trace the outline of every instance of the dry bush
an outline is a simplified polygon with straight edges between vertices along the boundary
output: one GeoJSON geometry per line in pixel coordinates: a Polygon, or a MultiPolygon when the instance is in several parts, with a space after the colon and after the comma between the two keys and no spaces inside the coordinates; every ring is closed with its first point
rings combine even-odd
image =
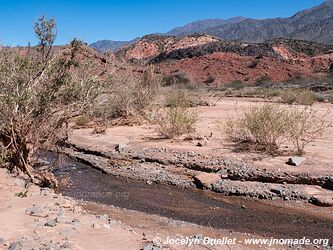
{"type": "Polygon", "coordinates": [[[225,88],[234,89],[238,90],[241,89],[242,89],[246,87],[245,83],[244,83],[240,80],[236,80],[232,82],[224,85],[225,88]]]}
{"type": "Polygon", "coordinates": [[[96,105],[95,101],[99,91],[100,85],[93,77],[89,77],[86,68],[82,71],[76,70],[75,56],[77,47],[81,45],[77,40],[57,52],[51,53],[56,33],[55,20],[46,20],[43,16],[35,24],[36,35],[40,42],[37,48],[37,53],[32,53],[29,47],[25,54],[20,54],[17,50],[9,48],[0,48],[0,80],[1,84],[0,93],[0,142],[7,148],[9,168],[25,171],[33,181],[35,177],[42,177],[32,169],[32,155],[37,148],[52,148],[58,143],[67,139],[68,125],[69,120],[88,111],[96,105]]]}
{"type": "Polygon", "coordinates": [[[310,143],[323,136],[324,132],[333,124],[327,121],[328,112],[321,114],[317,111],[313,109],[309,108],[305,108],[303,109],[294,109],[290,111],[293,121],[288,132],[289,140],[291,140],[294,145],[295,149],[299,155],[304,154],[304,150],[306,146],[310,143]]]}
{"type": "Polygon", "coordinates": [[[312,105],[316,102],[317,98],[314,92],[309,90],[303,89],[289,89],[281,92],[280,97],[281,95],[281,101],[282,103],[293,104],[308,105],[312,105]]]}
{"type": "Polygon", "coordinates": [[[285,109],[275,105],[266,104],[262,106],[255,106],[244,112],[239,120],[235,121],[228,121],[226,131],[229,136],[236,140],[241,141],[247,141],[251,142],[259,148],[271,153],[276,151],[285,138],[285,134],[288,129],[290,125],[290,117],[288,112],[285,112],[285,109]]]}
{"type": "Polygon", "coordinates": [[[0,168],[2,168],[7,167],[8,161],[8,154],[7,150],[1,142],[0,144],[0,168]]]}
{"type": "Polygon", "coordinates": [[[188,109],[181,107],[174,107],[168,109],[166,113],[161,115],[157,122],[159,134],[164,138],[173,138],[181,136],[181,135],[194,133],[196,130],[196,124],[198,121],[198,116],[196,113],[192,112],[188,109]]]}
{"type": "Polygon", "coordinates": [[[194,93],[191,91],[185,88],[181,87],[174,87],[168,94],[166,97],[166,105],[169,107],[181,107],[186,108],[195,106],[195,100],[194,93]]]}
{"type": "Polygon", "coordinates": [[[254,146],[250,149],[259,150],[263,150],[269,153],[277,153],[281,144],[287,142],[293,143],[298,154],[303,154],[306,145],[321,137],[325,130],[330,125],[326,120],[326,115],[320,115],[312,109],[307,108],[301,109],[289,109],[285,107],[271,104],[265,104],[261,106],[255,106],[246,111],[244,111],[240,118],[228,121],[225,127],[225,131],[229,138],[237,142],[241,145],[245,142],[254,146]]]}
{"type": "Polygon", "coordinates": [[[75,120],[75,125],[79,127],[86,127],[89,123],[91,120],[89,116],[85,114],[83,115],[78,116],[75,120]]]}
{"type": "Polygon", "coordinates": [[[107,119],[123,118],[128,119],[134,119],[140,117],[145,117],[148,111],[150,111],[156,103],[156,101],[160,94],[161,81],[161,77],[154,73],[154,67],[149,67],[144,73],[142,77],[138,78],[131,75],[115,80],[111,82],[109,87],[110,91],[108,99],[104,105],[108,107],[104,111],[107,119]]]}

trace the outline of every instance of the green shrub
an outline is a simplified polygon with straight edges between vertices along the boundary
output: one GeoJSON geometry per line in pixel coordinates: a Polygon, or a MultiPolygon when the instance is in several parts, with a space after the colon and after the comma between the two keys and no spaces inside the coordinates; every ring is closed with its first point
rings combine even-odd
{"type": "Polygon", "coordinates": [[[196,124],[198,121],[198,116],[196,113],[192,112],[188,109],[181,107],[168,108],[167,112],[160,117],[157,122],[159,134],[164,138],[173,138],[181,136],[181,135],[194,133],[196,130],[196,124]]]}
{"type": "Polygon", "coordinates": [[[240,80],[236,80],[230,83],[225,85],[225,87],[233,89],[237,89],[237,90],[245,88],[246,85],[241,81],[240,80]]]}
{"type": "Polygon", "coordinates": [[[190,80],[188,79],[184,73],[178,72],[178,73],[170,75],[163,77],[162,81],[162,85],[165,86],[182,85],[186,85],[190,84],[190,80]]]}
{"type": "Polygon", "coordinates": [[[84,127],[87,126],[90,121],[90,118],[86,115],[82,115],[78,117],[77,117],[75,121],[75,124],[80,127],[84,127]]]}
{"type": "Polygon", "coordinates": [[[192,92],[184,88],[182,88],[176,87],[170,91],[166,98],[166,103],[168,107],[183,107],[185,108],[194,106],[195,104],[194,96],[192,92]]]}
{"type": "Polygon", "coordinates": [[[291,104],[310,105],[313,105],[316,101],[317,99],[316,94],[312,91],[304,89],[289,89],[281,92],[281,101],[282,103],[291,104]]]}
{"type": "Polygon", "coordinates": [[[107,106],[105,115],[101,112],[105,119],[126,118],[126,119],[131,118],[144,117],[149,110],[155,105],[156,101],[160,94],[161,78],[154,73],[153,67],[150,67],[144,74],[141,79],[139,79],[131,75],[120,79],[114,79],[110,84],[110,94],[105,106],[107,106]]]}
{"type": "Polygon", "coordinates": [[[290,142],[294,144],[294,150],[300,155],[304,153],[305,146],[322,136],[325,131],[330,125],[326,120],[327,114],[323,115],[319,115],[316,111],[306,107],[303,109],[289,109],[285,107],[271,104],[265,104],[261,106],[255,106],[246,111],[244,111],[240,118],[228,121],[225,127],[225,131],[229,138],[236,142],[252,144],[254,150],[263,150],[269,153],[274,153],[278,152],[281,143],[290,142]]]}
{"type": "Polygon", "coordinates": [[[8,161],[8,153],[6,149],[3,145],[4,144],[0,143],[0,168],[2,168],[7,167],[8,161]]]}
{"type": "Polygon", "coordinates": [[[290,111],[293,121],[288,132],[288,135],[294,146],[298,154],[300,155],[304,154],[304,150],[307,145],[312,142],[319,138],[323,135],[327,128],[331,126],[331,122],[327,122],[327,118],[328,112],[320,114],[315,110],[307,107],[302,110],[294,109],[290,111]]]}
{"type": "Polygon", "coordinates": [[[265,84],[269,84],[273,81],[272,80],[270,76],[268,76],[265,75],[260,77],[256,80],[255,85],[256,86],[261,86],[265,84]]]}

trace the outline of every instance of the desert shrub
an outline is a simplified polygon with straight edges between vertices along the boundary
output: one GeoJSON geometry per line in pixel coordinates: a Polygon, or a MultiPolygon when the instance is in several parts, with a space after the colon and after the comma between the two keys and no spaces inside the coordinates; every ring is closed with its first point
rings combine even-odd
{"type": "Polygon", "coordinates": [[[131,75],[130,76],[126,76],[120,79],[115,79],[109,84],[110,92],[108,100],[106,102],[105,106],[107,106],[105,118],[109,119],[120,118],[133,118],[144,117],[147,111],[153,107],[160,93],[161,78],[154,73],[153,67],[149,67],[144,73],[141,78],[137,78],[131,75]]]}
{"type": "Polygon", "coordinates": [[[190,81],[185,74],[186,73],[179,72],[171,75],[164,76],[162,80],[162,85],[164,86],[181,85],[189,85],[190,83],[190,81]]]}
{"type": "Polygon", "coordinates": [[[268,152],[275,152],[283,141],[290,125],[290,117],[289,113],[285,111],[285,109],[275,105],[266,104],[262,106],[255,106],[244,112],[239,120],[235,122],[228,122],[226,131],[228,135],[234,139],[238,140],[247,141],[252,141],[255,145],[268,152]]]}
{"type": "Polygon", "coordinates": [[[87,126],[90,121],[90,117],[87,115],[81,115],[77,117],[76,117],[75,121],[75,125],[80,127],[84,127],[87,126]]]}
{"type": "Polygon", "coordinates": [[[261,86],[269,84],[273,81],[272,80],[270,76],[265,75],[260,77],[256,80],[255,85],[256,86],[261,86]]]}
{"type": "Polygon", "coordinates": [[[1,142],[0,145],[0,168],[7,167],[8,159],[8,152],[7,150],[1,142]]]}
{"type": "Polygon", "coordinates": [[[242,89],[237,89],[233,90],[231,89],[227,89],[224,94],[227,96],[242,97],[256,97],[260,98],[269,99],[280,95],[280,90],[278,89],[269,88],[251,87],[246,87],[242,89]]]}
{"type": "Polygon", "coordinates": [[[105,134],[106,132],[107,126],[106,128],[105,124],[95,124],[93,129],[92,134],[105,134]]]}
{"type": "Polygon", "coordinates": [[[173,138],[181,136],[181,135],[194,133],[196,130],[196,124],[198,120],[198,115],[190,110],[182,107],[174,107],[168,109],[166,113],[161,115],[157,122],[159,134],[164,138],[173,138]]]}
{"type": "Polygon", "coordinates": [[[238,90],[241,89],[245,88],[246,85],[241,81],[240,80],[236,80],[230,83],[225,85],[225,87],[238,90]]]}
{"type": "Polygon", "coordinates": [[[205,81],[204,83],[210,84],[208,83],[214,83],[215,79],[215,77],[211,75],[209,75],[205,81]]]}
{"type": "Polygon", "coordinates": [[[247,143],[253,145],[252,149],[259,150],[263,150],[269,153],[274,153],[278,152],[280,145],[285,142],[290,142],[294,144],[296,152],[303,155],[305,146],[317,139],[321,137],[330,124],[325,119],[327,114],[323,115],[319,115],[316,111],[306,107],[303,109],[289,109],[285,107],[271,104],[265,104],[261,106],[255,106],[246,111],[244,111],[240,118],[233,120],[229,120],[226,124],[225,131],[229,138],[234,141],[240,143],[247,143]]]}
{"type": "Polygon", "coordinates": [[[260,62],[260,59],[256,59],[258,58],[255,59],[250,63],[248,67],[252,69],[257,67],[260,62]]]}
{"type": "Polygon", "coordinates": [[[298,154],[300,155],[304,154],[304,150],[307,145],[312,142],[319,138],[323,135],[327,128],[332,125],[326,120],[328,113],[320,114],[315,110],[307,107],[301,110],[297,109],[290,110],[293,121],[290,127],[288,132],[289,140],[291,140],[298,154]]]}
{"type": "Polygon", "coordinates": [[[289,89],[282,91],[280,97],[281,95],[281,102],[283,103],[292,104],[297,103],[295,104],[306,105],[312,105],[316,102],[317,98],[316,94],[312,91],[304,89],[289,89]]]}
{"type": "Polygon", "coordinates": [[[195,105],[194,93],[191,91],[187,89],[180,87],[175,87],[167,94],[166,99],[166,105],[169,107],[181,107],[186,108],[191,107],[195,105]]]}

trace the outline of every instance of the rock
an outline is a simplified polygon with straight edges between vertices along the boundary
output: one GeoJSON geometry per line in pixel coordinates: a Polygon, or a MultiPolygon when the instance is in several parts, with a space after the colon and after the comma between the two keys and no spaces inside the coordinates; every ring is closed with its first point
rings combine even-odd
{"type": "Polygon", "coordinates": [[[295,166],[299,166],[307,159],[303,157],[293,157],[289,158],[289,159],[287,163],[289,165],[295,166]]]}
{"type": "Polygon", "coordinates": [[[283,191],[282,189],[275,188],[271,188],[273,189],[270,189],[270,191],[278,195],[282,195],[283,191]]]}
{"type": "Polygon", "coordinates": [[[196,153],[192,151],[189,151],[187,155],[190,157],[195,157],[196,155],[196,153]]]}
{"type": "Polygon", "coordinates": [[[154,247],[152,243],[150,243],[146,244],[143,248],[143,250],[153,250],[153,246],[154,247]]]}
{"type": "Polygon", "coordinates": [[[33,206],[32,208],[28,208],[26,211],[26,214],[32,216],[44,218],[48,217],[48,215],[41,207],[37,206],[33,206]]]}
{"type": "Polygon", "coordinates": [[[127,147],[128,148],[129,147],[125,144],[118,144],[115,146],[115,150],[120,153],[124,151],[127,147]]]}
{"type": "Polygon", "coordinates": [[[220,175],[212,173],[201,173],[194,177],[194,181],[196,185],[202,188],[211,188],[212,185],[220,181],[221,179],[220,175]]]}
{"type": "Polygon", "coordinates": [[[196,145],[196,146],[201,147],[207,146],[208,145],[208,141],[206,140],[200,140],[202,141],[198,141],[196,145]]]}
{"type": "Polygon", "coordinates": [[[22,243],[18,241],[19,242],[15,242],[11,243],[8,249],[11,250],[19,250],[23,249],[23,247],[22,243]]]}
{"type": "Polygon", "coordinates": [[[49,220],[51,221],[47,221],[45,224],[46,227],[55,227],[57,224],[58,223],[54,220],[49,220]]]}
{"type": "Polygon", "coordinates": [[[330,195],[313,195],[311,199],[311,201],[315,204],[319,206],[323,206],[332,207],[333,205],[333,197],[330,195]]]}
{"type": "Polygon", "coordinates": [[[149,185],[152,185],[153,183],[153,182],[149,180],[145,182],[149,185]]]}
{"type": "Polygon", "coordinates": [[[158,250],[163,249],[161,247],[156,245],[152,243],[148,243],[141,249],[146,250],[158,250]]]}
{"type": "Polygon", "coordinates": [[[71,224],[73,223],[73,219],[69,218],[65,216],[57,216],[55,220],[57,223],[62,224],[71,224]]]}

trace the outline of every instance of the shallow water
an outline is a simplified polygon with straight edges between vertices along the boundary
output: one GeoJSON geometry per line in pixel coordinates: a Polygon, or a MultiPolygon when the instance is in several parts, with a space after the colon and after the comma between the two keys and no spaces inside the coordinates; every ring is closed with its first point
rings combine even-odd
{"type": "Polygon", "coordinates": [[[300,238],[304,237],[313,238],[332,238],[333,232],[333,219],[316,217],[313,215],[302,213],[293,209],[272,205],[266,202],[237,197],[227,197],[207,191],[182,189],[177,187],[157,184],[148,185],[144,182],[118,178],[105,174],[85,164],[80,163],[63,156],[63,160],[54,165],[54,173],[60,184],[56,191],[65,195],[79,199],[143,212],[151,214],[155,214],[175,219],[194,223],[215,228],[224,229],[247,233],[256,234],[263,236],[300,238]]]}

